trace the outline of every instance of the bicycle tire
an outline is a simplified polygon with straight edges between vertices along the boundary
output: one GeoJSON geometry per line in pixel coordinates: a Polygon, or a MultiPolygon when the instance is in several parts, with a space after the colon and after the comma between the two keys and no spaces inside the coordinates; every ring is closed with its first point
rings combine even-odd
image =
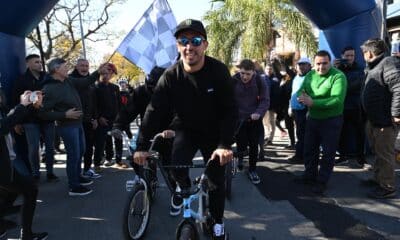
{"type": "Polygon", "coordinates": [[[211,217],[209,213],[209,209],[208,204],[207,197],[203,196],[203,205],[204,203],[203,210],[203,216],[205,216],[206,220],[206,222],[203,222],[199,225],[200,227],[201,232],[206,236],[208,236],[211,232],[211,225],[212,225],[211,221],[211,217]]]}
{"type": "Polygon", "coordinates": [[[225,195],[226,199],[231,200],[232,196],[232,185],[233,171],[233,162],[228,162],[230,163],[226,164],[225,171],[225,195]]]}
{"type": "Polygon", "coordinates": [[[197,230],[196,225],[192,219],[188,220],[189,219],[184,219],[178,226],[176,232],[176,239],[179,240],[199,240],[199,235],[197,230]]]}
{"type": "Polygon", "coordinates": [[[151,204],[148,194],[146,193],[145,186],[141,183],[134,186],[129,196],[124,208],[123,221],[123,227],[124,231],[125,239],[131,239],[133,240],[142,239],[145,234],[148,225],[150,220],[151,204]]]}

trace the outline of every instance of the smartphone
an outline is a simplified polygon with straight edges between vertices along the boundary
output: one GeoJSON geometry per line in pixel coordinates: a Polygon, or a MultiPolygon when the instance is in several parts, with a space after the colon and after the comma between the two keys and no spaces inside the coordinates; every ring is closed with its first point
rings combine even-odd
{"type": "Polygon", "coordinates": [[[341,58],[343,59],[339,59],[341,65],[345,65],[349,62],[347,61],[349,60],[345,59],[341,58]]]}
{"type": "Polygon", "coordinates": [[[37,92],[33,91],[35,92],[32,92],[29,98],[29,101],[33,103],[35,103],[38,99],[38,97],[37,92]]]}

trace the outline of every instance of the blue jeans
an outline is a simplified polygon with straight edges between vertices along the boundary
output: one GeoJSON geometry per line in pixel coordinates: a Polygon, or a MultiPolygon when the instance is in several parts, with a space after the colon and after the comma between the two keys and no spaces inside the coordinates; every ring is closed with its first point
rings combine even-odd
{"type": "Polygon", "coordinates": [[[296,126],[296,137],[297,135],[296,149],[295,156],[300,159],[304,159],[304,139],[306,127],[306,121],[307,109],[302,109],[304,110],[293,110],[294,117],[296,126]]]}
{"type": "Polygon", "coordinates": [[[327,183],[333,170],[335,154],[338,146],[343,120],[343,116],[338,116],[325,119],[313,119],[309,117],[307,118],[305,135],[304,150],[305,172],[304,177],[308,179],[313,179],[323,183],[327,183]],[[322,148],[322,158],[320,161],[320,145],[322,148]],[[320,169],[317,168],[320,163],[320,169]]]}
{"type": "Polygon", "coordinates": [[[82,157],[85,151],[85,141],[83,128],[81,123],[77,124],[62,126],[56,126],[59,134],[63,140],[66,151],[67,157],[66,168],[68,179],[69,189],[77,189],[80,185],[80,181],[81,167],[82,157]]]}
{"type": "Polygon", "coordinates": [[[28,155],[32,170],[32,176],[40,176],[40,166],[39,153],[39,149],[41,130],[43,134],[43,139],[45,144],[45,148],[46,166],[47,174],[53,174],[54,156],[54,142],[55,128],[54,123],[27,123],[23,125],[27,141],[28,147],[28,155]]]}

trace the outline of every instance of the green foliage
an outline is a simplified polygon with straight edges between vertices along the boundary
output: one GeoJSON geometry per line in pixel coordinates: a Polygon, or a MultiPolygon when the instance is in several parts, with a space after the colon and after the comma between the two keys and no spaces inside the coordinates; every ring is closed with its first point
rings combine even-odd
{"type": "Polygon", "coordinates": [[[271,48],[271,43],[274,38],[274,28],[278,28],[283,30],[295,44],[297,48],[305,50],[310,56],[316,51],[317,47],[310,22],[294,7],[290,0],[214,0],[213,3],[222,2],[220,7],[207,12],[204,18],[207,24],[210,45],[209,50],[209,54],[218,58],[227,64],[232,63],[233,52],[235,48],[240,48],[242,58],[248,58],[265,59],[268,55],[271,48]]]}

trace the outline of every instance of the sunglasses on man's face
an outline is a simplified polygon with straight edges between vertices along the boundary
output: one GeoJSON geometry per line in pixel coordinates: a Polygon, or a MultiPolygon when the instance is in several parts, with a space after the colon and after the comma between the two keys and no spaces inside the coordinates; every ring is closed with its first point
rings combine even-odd
{"type": "Polygon", "coordinates": [[[185,46],[190,43],[191,43],[191,45],[196,47],[201,45],[203,41],[205,41],[206,40],[201,37],[194,37],[190,39],[185,37],[180,37],[182,38],[178,38],[177,41],[181,46],[185,46]]]}

